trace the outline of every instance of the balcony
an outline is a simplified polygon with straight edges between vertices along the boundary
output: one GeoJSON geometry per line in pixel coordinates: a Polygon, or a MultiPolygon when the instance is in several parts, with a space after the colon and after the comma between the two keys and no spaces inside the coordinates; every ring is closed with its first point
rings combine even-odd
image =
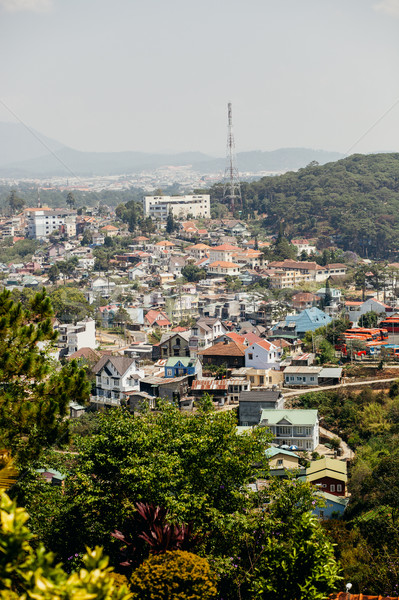
{"type": "Polygon", "coordinates": [[[109,398],[105,396],[91,396],[90,398],[90,402],[93,403],[112,406],[120,406],[120,400],[117,398],[109,398]]]}

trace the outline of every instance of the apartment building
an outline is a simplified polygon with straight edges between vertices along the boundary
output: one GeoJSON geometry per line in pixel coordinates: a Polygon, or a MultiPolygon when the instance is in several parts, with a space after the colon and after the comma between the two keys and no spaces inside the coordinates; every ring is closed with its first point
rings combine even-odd
{"type": "Polygon", "coordinates": [[[164,221],[165,221],[170,213],[177,218],[186,218],[190,215],[194,218],[210,218],[210,196],[206,194],[198,194],[194,195],[174,196],[144,196],[143,201],[144,215],[164,221]]]}
{"type": "Polygon", "coordinates": [[[44,207],[42,208],[29,208],[24,211],[26,216],[27,224],[27,237],[33,239],[44,239],[55,232],[60,232],[68,237],[72,237],[76,236],[76,211],[69,209],[53,209],[44,207]]]}
{"type": "Polygon", "coordinates": [[[77,321],[76,325],[70,324],[61,324],[55,327],[60,332],[56,343],[60,350],[60,354],[64,355],[70,355],[83,348],[90,348],[94,350],[96,347],[96,335],[95,320],[88,317],[81,321],[77,321]]]}

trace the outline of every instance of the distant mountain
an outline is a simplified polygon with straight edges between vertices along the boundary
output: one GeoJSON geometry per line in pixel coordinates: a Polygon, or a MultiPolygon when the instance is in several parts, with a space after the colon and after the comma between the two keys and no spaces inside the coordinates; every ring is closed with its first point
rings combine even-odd
{"type": "MultiPolygon", "coordinates": [[[[0,177],[32,177],[67,176],[73,174],[81,176],[121,175],[168,166],[190,166],[200,174],[223,172],[226,162],[225,158],[215,158],[199,152],[189,152],[174,154],[159,154],[136,152],[81,152],[68,147],[35,131],[32,133],[20,124],[8,123],[0,123],[0,177]]],[[[239,172],[281,172],[300,169],[313,161],[323,164],[341,159],[343,155],[337,153],[299,148],[288,148],[268,152],[256,151],[239,153],[237,157],[239,172]]]]}
{"type": "Polygon", "coordinates": [[[0,167],[17,162],[34,159],[42,156],[48,154],[49,150],[54,151],[58,151],[65,146],[56,141],[45,136],[34,130],[29,131],[26,127],[18,123],[14,123],[0,122],[0,167]]]}

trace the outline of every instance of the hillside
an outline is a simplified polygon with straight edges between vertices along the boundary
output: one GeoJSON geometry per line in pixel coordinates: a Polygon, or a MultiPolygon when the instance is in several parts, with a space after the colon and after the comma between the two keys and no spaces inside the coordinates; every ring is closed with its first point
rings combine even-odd
{"type": "MultiPolygon", "coordinates": [[[[256,211],[267,214],[262,225],[270,232],[276,233],[282,221],[286,232],[289,237],[331,235],[339,247],[359,253],[362,257],[379,258],[390,258],[399,250],[399,153],[393,153],[371,155],[354,155],[339,161],[321,166],[311,166],[279,176],[265,177],[255,182],[243,185],[243,215],[256,211]]],[[[212,191],[213,198],[220,199],[221,190],[216,185],[212,191]]]]}

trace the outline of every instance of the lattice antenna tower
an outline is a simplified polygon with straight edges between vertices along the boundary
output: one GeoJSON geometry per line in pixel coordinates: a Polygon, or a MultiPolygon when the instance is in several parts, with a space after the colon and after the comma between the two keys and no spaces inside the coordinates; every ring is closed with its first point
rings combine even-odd
{"type": "Polygon", "coordinates": [[[232,114],[232,104],[228,102],[228,125],[227,148],[227,162],[224,177],[223,199],[228,201],[231,207],[233,213],[237,205],[241,206],[242,199],[241,198],[241,194],[239,174],[237,166],[233,129],[232,114]]]}

